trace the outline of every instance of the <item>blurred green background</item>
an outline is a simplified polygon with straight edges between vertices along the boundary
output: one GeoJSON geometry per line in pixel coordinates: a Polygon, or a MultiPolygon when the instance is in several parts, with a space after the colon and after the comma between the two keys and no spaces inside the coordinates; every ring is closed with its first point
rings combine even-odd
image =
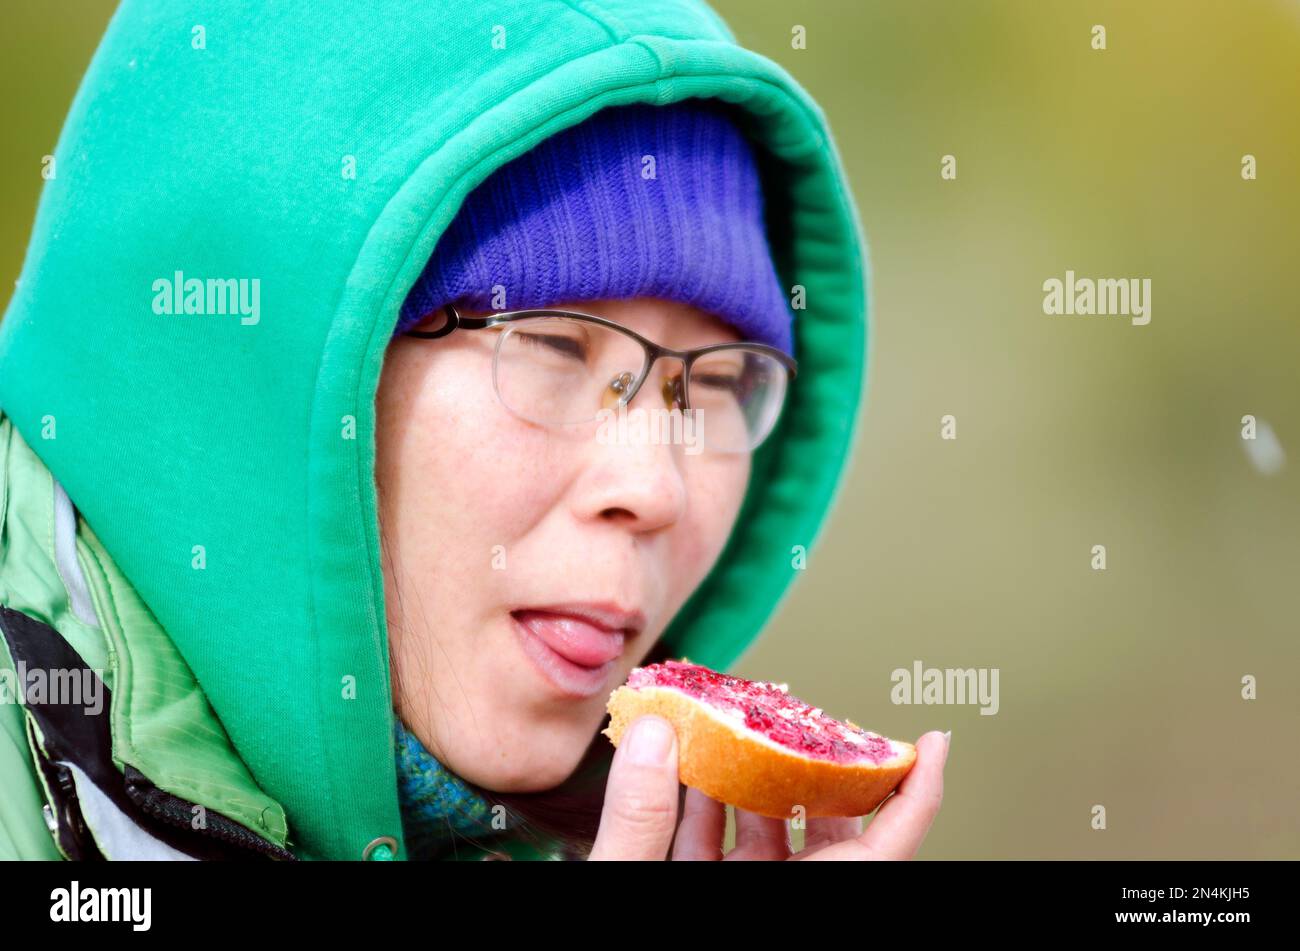
{"type": "MultiPolygon", "coordinates": [[[[1300,2],[1293,0],[1090,2],[1025,0],[731,1],[714,3],[744,44],[779,62],[813,94],[830,118],[870,243],[873,321],[868,389],[850,470],[832,519],[771,626],[734,672],[789,683],[793,693],[863,727],[912,741],[928,729],[953,729],[944,805],[920,858],[1300,858],[1300,603],[1300,297],[1296,286],[1300,204],[1300,2]],[[1043,282],[1070,269],[1082,277],[1151,279],[1151,321],[1043,315],[1043,282]],[[890,673],[918,662],[929,668],[997,668],[1000,710],[990,717],[973,705],[893,705],[890,673]],[[1288,456],[1279,470],[1251,463],[1240,434],[1246,413],[1269,425],[1288,456]],[[940,439],[940,417],[956,416],[958,439],[940,439]],[[941,156],[957,157],[957,180],[940,179],[941,156]],[[1258,180],[1242,181],[1242,155],[1257,157],[1258,180]],[[1107,546],[1107,570],[1091,569],[1094,544],[1107,546]],[[1093,24],[1106,26],[1107,50],[1091,49],[1093,24]],[[1242,677],[1258,678],[1258,699],[1242,700],[1242,677]],[[1106,807],[1107,829],[1091,829],[1092,807],[1106,807]],[[791,48],[793,26],[806,27],[807,49],[791,48]]],[[[0,285],[6,305],[26,246],[41,185],[41,157],[52,151],[74,92],[115,4],[101,0],[6,3],[0,45],[5,108],[0,126],[0,285]]]]}

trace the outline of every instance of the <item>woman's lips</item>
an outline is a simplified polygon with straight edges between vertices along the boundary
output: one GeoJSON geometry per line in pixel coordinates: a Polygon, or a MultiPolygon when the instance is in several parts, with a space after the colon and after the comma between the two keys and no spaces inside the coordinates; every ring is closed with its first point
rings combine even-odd
{"type": "Polygon", "coordinates": [[[583,697],[596,695],[606,688],[609,674],[623,650],[624,633],[604,630],[589,622],[576,617],[532,610],[510,612],[525,653],[547,678],[567,693],[583,697]]]}
{"type": "Polygon", "coordinates": [[[624,633],[604,629],[581,617],[536,609],[526,609],[513,612],[514,617],[559,654],[576,665],[592,668],[599,667],[620,656],[623,650],[624,633]]]}

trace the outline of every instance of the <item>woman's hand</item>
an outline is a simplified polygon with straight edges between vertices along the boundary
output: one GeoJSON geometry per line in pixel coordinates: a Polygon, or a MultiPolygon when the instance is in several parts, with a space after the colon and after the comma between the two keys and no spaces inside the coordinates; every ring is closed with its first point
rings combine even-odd
{"type": "Polygon", "coordinates": [[[736,839],[734,848],[724,856],[722,851],[726,822],[725,805],[692,788],[687,788],[680,825],[677,820],[679,791],[676,735],[668,721],[656,716],[640,716],[614,754],[598,833],[589,860],[803,860],[888,860],[913,858],[941,807],[948,740],[937,730],[923,735],[917,743],[917,762],[895,791],[878,809],[864,833],[861,817],[808,818],[804,849],[792,854],[788,820],[768,818],[736,808],[736,839]],[[640,728],[652,721],[667,730],[662,758],[655,757],[652,742],[646,756],[639,755],[640,728]]]}

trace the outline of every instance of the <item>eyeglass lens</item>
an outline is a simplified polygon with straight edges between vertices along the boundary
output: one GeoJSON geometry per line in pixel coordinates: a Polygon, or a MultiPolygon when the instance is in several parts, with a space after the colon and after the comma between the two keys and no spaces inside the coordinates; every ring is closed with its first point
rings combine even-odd
{"type": "MultiPolygon", "coordinates": [[[[597,419],[601,410],[617,410],[645,371],[646,354],[638,342],[619,331],[593,323],[551,315],[510,322],[497,343],[493,372],[499,397],[514,414],[547,425],[575,425],[597,419]]],[[[660,404],[653,409],[681,409],[683,397],[689,402],[707,446],[727,452],[751,452],[769,433],[779,415],[784,398],[787,378],[784,366],[769,355],[753,350],[727,349],[696,357],[687,379],[682,378],[683,364],[678,358],[662,357],[653,369],[663,380],[657,387],[660,404]]],[[[640,391],[641,400],[652,382],[647,380],[640,391]]]]}

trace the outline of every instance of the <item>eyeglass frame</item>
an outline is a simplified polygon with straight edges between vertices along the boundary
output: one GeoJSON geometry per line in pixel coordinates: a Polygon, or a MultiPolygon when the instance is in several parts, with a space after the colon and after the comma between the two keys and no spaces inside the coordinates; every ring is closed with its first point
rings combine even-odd
{"type": "MultiPolygon", "coordinates": [[[[697,359],[711,353],[726,350],[755,350],[775,359],[787,370],[786,393],[797,374],[798,365],[795,359],[778,348],[757,341],[734,341],[683,350],[676,350],[662,345],[617,322],[593,314],[550,308],[529,308],[500,312],[488,317],[469,317],[461,315],[452,303],[438,308],[446,311],[447,321],[435,331],[406,331],[406,335],[426,339],[435,339],[447,336],[458,329],[474,330],[485,329],[530,318],[551,316],[575,319],[606,327],[630,337],[641,345],[646,361],[633,389],[621,401],[622,406],[630,404],[650,375],[655,363],[663,356],[679,359],[682,363],[681,410],[685,413],[690,407],[689,392],[690,370],[697,359]]],[[[421,316],[421,322],[430,315],[431,311],[421,316]]],[[[764,437],[764,442],[771,434],[770,430],[764,437]]],[[[780,417],[779,412],[772,427],[780,417]]]]}

